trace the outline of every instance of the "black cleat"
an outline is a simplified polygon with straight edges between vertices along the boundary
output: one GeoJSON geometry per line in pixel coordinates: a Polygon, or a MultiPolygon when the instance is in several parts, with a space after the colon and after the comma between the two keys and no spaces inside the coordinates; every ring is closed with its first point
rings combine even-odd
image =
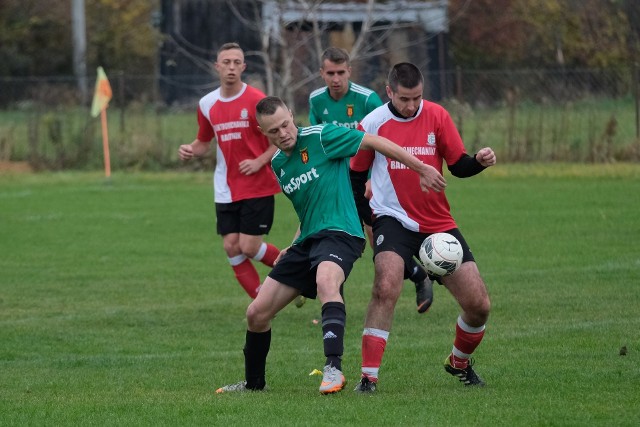
{"type": "Polygon", "coordinates": [[[374,393],[376,390],[376,382],[370,381],[368,377],[364,376],[363,376],[360,381],[356,386],[354,390],[355,391],[359,393],[374,393]]]}
{"type": "Polygon", "coordinates": [[[444,367],[445,371],[458,378],[460,382],[463,382],[465,386],[477,386],[481,387],[485,386],[485,382],[476,374],[472,367],[474,362],[470,359],[467,367],[463,369],[459,369],[452,366],[450,362],[450,358],[448,355],[445,360],[444,367]]]}
{"type": "Polygon", "coordinates": [[[433,281],[427,276],[422,282],[415,283],[416,291],[416,300],[418,313],[422,314],[427,312],[431,306],[433,301],[433,281]]]}

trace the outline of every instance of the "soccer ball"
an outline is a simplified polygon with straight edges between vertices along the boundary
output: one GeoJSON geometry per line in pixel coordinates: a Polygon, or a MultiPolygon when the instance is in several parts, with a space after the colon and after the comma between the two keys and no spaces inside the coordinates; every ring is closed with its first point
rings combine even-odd
{"type": "Polygon", "coordinates": [[[463,253],[461,244],[453,235],[446,233],[434,233],[426,238],[421,245],[419,252],[420,259],[427,271],[431,274],[437,276],[445,276],[453,273],[462,265],[463,253]]]}

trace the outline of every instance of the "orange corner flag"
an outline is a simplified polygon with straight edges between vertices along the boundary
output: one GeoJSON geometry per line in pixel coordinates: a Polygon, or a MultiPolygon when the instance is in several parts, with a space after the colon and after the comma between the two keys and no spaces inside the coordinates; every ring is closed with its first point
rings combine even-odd
{"type": "Polygon", "coordinates": [[[97,117],[101,112],[107,108],[108,104],[112,97],[112,90],[110,84],[104,71],[100,65],[97,70],[97,77],[94,95],[92,104],[91,113],[92,117],[97,117]]]}

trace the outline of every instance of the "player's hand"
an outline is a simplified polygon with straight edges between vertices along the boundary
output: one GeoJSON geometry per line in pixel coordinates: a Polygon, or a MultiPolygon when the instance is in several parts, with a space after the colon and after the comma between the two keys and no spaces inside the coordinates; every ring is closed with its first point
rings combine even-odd
{"type": "Polygon", "coordinates": [[[180,145],[178,154],[179,154],[180,159],[183,161],[187,161],[193,158],[194,157],[193,148],[191,144],[183,144],[185,145],[180,145]]]}
{"type": "Polygon", "coordinates": [[[425,168],[423,170],[420,174],[420,184],[422,191],[427,192],[431,190],[438,192],[443,191],[447,184],[445,178],[439,173],[437,169],[432,166],[424,164],[425,168]]]}
{"type": "Polygon", "coordinates": [[[496,156],[493,150],[489,146],[484,148],[480,149],[476,155],[476,159],[482,166],[487,167],[492,166],[496,164],[496,156]]]}
{"type": "Polygon", "coordinates": [[[285,254],[288,251],[289,247],[285,247],[287,248],[282,249],[275,260],[274,261],[273,265],[275,266],[279,261],[285,254]]]}
{"type": "Polygon", "coordinates": [[[256,159],[245,159],[239,163],[239,170],[241,174],[246,175],[251,175],[256,173],[262,168],[263,164],[256,159]]]}

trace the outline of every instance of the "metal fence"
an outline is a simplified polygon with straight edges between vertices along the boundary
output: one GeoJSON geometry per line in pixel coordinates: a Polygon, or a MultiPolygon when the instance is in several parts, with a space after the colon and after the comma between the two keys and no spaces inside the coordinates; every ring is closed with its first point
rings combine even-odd
{"type": "MultiPolygon", "coordinates": [[[[604,162],[617,160],[636,161],[640,158],[638,111],[638,71],[631,68],[618,69],[542,70],[446,70],[425,75],[425,98],[430,99],[430,93],[444,94],[443,99],[436,100],[450,111],[469,151],[491,145],[505,161],[546,161],[551,160],[604,162]]],[[[57,169],[99,167],[101,148],[99,125],[89,115],[90,98],[83,100],[72,77],[44,77],[12,78],[0,77],[0,160],[27,161],[37,168],[57,169]]],[[[132,76],[114,72],[109,75],[114,95],[108,112],[114,167],[147,169],[179,167],[176,150],[178,144],[192,142],[196,132],[195,109],[199,98],[217,86],[218,82],[203,76],[174,76],[170,78],[144,75],[132,76]],[[169,105],[165,100],[168,92],[173,101],[169,105]]],[[[308,91],[323,84],[319,78],[297,93],[295,109],[299,122],[305,125],[308,91]]],[[[358,83],[374,88],[386,100],[381,78],[358,83]]],[[[259,85],[261,76],[247,74],[246,80],[259,85]]],[[[195,164],[199,167],[212,167],[213,158],[195,164]]]]}

